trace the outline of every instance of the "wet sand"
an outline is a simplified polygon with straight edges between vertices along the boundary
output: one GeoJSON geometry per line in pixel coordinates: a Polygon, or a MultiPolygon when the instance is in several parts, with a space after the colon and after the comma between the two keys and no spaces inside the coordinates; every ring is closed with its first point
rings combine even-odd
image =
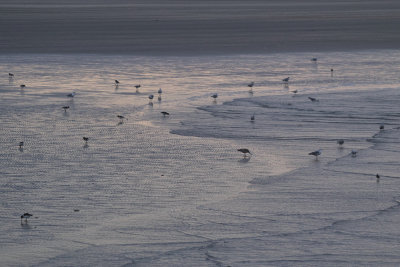
{"type": "Polygon", "coordinates": [[[64,0],[52,1],[47,0],[37,1],[33,5],[30,1],[19,0],[0,4],[0,53],[105,53],[116,54],[120,53],[162,55],[241,54],[302,51],[310,52],[323,51],[344,51],[366,49],[397,49],[400,45],[400,37],[398,30],[400,23],[400,2],[395,0],[350,2],[346,1],[318,1],[314,0],[302,1],[287,0],[277,1],[183,1],[129,1],[85,1],[85,5],[78,1],[68,1],[64,0]]]}

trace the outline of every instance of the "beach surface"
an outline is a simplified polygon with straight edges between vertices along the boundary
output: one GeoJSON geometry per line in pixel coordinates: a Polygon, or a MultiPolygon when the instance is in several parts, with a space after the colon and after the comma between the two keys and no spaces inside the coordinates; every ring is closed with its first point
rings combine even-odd
{"type": "Polygon", "coordinates": [[[60,0],[52,1],[46,0],[34,1],[17,0],[0,2],[0,53],[102,53],[115,54],[122,53],[159,55],[242,54],[303,51],[344,51],[364,49],[388,49],[399,48],[400,38],[398,31],[400,23],[400,2],[395,0],[376,1],[320,1],[314,0],[296,1],[292,0],[270,1],[148,1],[72,1],[60,0]]]}
{"type": "Polygon", "coordinates": [[[80,55],[0,55],[0,73],[6,74],[0,80],[0,233],[0,266],[227,266],[396,266],[399,262],[399,185],[400,78],[398,69],[400,52],[392,50],[358,52],[286,53],[262,55],[183,57],[80,55]],[[244,157],[238,148],[249,148],[253,155],[244,157]],[[308,153],[322,148],[322,153],[318,159],[308,153]],[[34,215],[26,222],[19,217],[26,212],[34,215]],[[247,85],[252,81],[256,82],[251,90],[247,85]],[[162,116],[161,111],[168,111],[170,116],[162,116]],[[290,83],[281,82],[290,75],[290,83]],[[159,99],[158,92],[161,86],[163,92],[159,99]],[[122,121],[116,115],[123,115],[126,119],[122,121]],[[75,90],[75,98],[68,97],[75,90]],[[135,84],[143,85],[137,91],[135,84]],[[210,97],[217,92],[218,99],[210,97]],[[344,139],[343,146],[336,142],[344,139]]]}

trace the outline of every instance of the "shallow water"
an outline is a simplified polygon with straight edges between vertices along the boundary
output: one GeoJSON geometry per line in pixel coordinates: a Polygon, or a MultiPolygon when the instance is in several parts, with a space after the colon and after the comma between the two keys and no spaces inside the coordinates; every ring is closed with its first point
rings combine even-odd
{"type": "Polygon", "coordinates": [[[374,265],[397,265],[399,244],[399,122],[400,52],[391,50],[351,53],[294,53],[251,56],[187,57],[151,57],[84,55],[0,55],[0,72],[5,74],[0,83],[0,163],[1,169],[0,260],[4,266],[153,266],[171,265],[201,266],[374,265]],[[21,225],[19,216],[25,212],[34,213],[33,217],[21,225]],[[236,149],[248,147],[253,155],[245,158],[236,149]],[[322,154],[317,160],[307,153],[322,148],[322,154]],[[285,85],[281,80],[289,75],[291,81],[285,85]],[[345,141],[343,147],[335,143],[339,138],[345,141]],[[357,157],[351,157],[350,150],[358,150],[357,157]],[[120,121],[116,115],[124,115],[128,120],[120,121]],[[251,92],[246,84],[256,82],[251,92]],[[160,86],[163,91],[160,101],[157,92],[160,86]],[[24,149],[18,149],[19,141],[24,141],[24,149]],[[65,96],[74,91],[76,95],[73,99],[65,96]],[[168,111],[170,116],[163,117],[160,111],[168,111]],[[11,80],[7,76],[8,71],[16,75],[11,80]],[[209,96],[218,92],[216,102],[209,96]],[[83,135],[89,137],[87,145],[82,139],[83,135]],[[71,108],[65,112],[60,108],[67,105],[71,108]],[[149,93],[155,96],[150,104],[149,93]],[[114,79],[121,81],[115,88],[114,79]],[[318,98],[312,103],[308,97],[318,98]],[[133,87],[142,84],[138,91],[133,87]],[[249,119],[254,113],[255,121],[249,119]]]}

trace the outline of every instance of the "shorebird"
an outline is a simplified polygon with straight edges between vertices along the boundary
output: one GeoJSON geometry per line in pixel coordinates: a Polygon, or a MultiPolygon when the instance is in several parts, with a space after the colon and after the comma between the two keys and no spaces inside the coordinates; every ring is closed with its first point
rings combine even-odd
{"type": "Polygon", "coordinates": [[[151,100],[154,98],[154,95],[152,94],[147,97],[151,100]]]}
{"type": "Polygon", "coordinates": [[[20,216],[21,220],[21,225],[22,223],[22,219],[25,219],[26,224],[27,223],[27,219],[33,216],[32,214],[28,213],[24,213],[24,214],[20,216]]]}
{"type": "Polygon", "coordinates": [[[247,86],[251,88],[254,86],[254,81],[249,84],[247,86]]]}
{"type": "Polygon", "coordinates": [[[245,148],[241,148],[236,150],[243,153],[246,158],[247,154],[251,154],[252,156],[252,153],[248,150],[250,149],[245,148]]]}
{"type": "Polygon", "coordinates": [[[215,99],[218,97],[218,94],[216,93],[210,96],[215,99]]]}
{"type": "Polygon", "coordinates": [[[378,174],[376,174],[376,178],[379,179],[380,179],[380,175],[378,174]]]}
{"type": "Polygon", "coordinates": [[[66,96],[71,97],[73,97],[77,94],[74,92],[71,93],[66,96]]]}
{"type": "Polygon", "coordinates": [[[120,82],[117,80],[115,80],[115,85],[118,86],[120,82]]]}
{"type": "Polygon", "coordinates": [[[255,113],[253,113],[253,114],[250,119],[251,119],[252,122],[256,121],[255,120],[255,113]]]}
{"type": "Polygon", "coordinates": [[[121,121],[121,123],[124,119],[128,120],[123,116],[121,115],[117,115],[117,116],[121,121]]]}
{"type": "Polygon", "coordinates": [[[332,72],[330,73],[333,73],[334,69],[332,67],[330,71],[332,72]]]}
{"type": "Polygon", "coordinates": [[[286,83],[289,82],[290,77],[286,77],[288,78],[284,78],[282,81],[286,83]]]}
{"type": "Polygon", "coordinates": [[[316,62],[317,62],[317,58],[312,58],[311,61],[316,62]]]}
{"type": "Polygon", "coordinates": [[[344,140],[343,139],[339,139],[338,141],[337,139],[337,145],[338,143],[341,147],[344,143],[344,140]]]}
{"type": "Polygon", "coordinates": [[[356,157],[357,155],[357,151],[353,150],[351,152],[352,157],[356,157]]]}
{"type": "Polygon", "coordinates": [[[159,94],[161,95],[162,94],[162,90],[163,89],[159,88],[158,93],[159,94]]]}
{"type": "Polygon", "coordinates": [[[12,73],[7,74],[10,76],[8,77],[14,77],[14,74],[12,73]]]}
{"type": "Polygon", "coordinates": [[[298,90],[293,90],[292,93],[297,94],[298,92],[298,90]]]}
{"type": "Polygon", "coordinates": [[[316,157],[317,160],[318,158],[318,156],[321,155],[322,150],[320,149],[316,151],[314,151],[309,153],[309,155],[312,155],[316,157]]]}
{"type": "Polygon", "coordinates": [[[25,88],[27,86],[25,84],[21,84],[20,87],[21,88],[25,88]]]}
{"type": "Polygon", "coordinates": [[[307,98],[313,102],[318,102],[318,99],[311,97],[309,97],[307,98]]]}
{"type": "Polygon", "coordinates": [[[384,125],[382,123],[379,128],[381,130],[385,129],[384,128],[384,125]]]}
{"type": "Polygon", "coordinates": [[[24,145],[24,142],[22,141],[20,142],[19,143],[19,148],[22,149],[24,145]]]}
{"type": "Polygon", "coordinates": [[[89,138],[87,137],[83,137],[83,139],[85,142],[86,144],[88,142],[89,138]]]}
{"type": "Polygon", "coordinates": [[[166,111],[162,111],[161,114],[163,114],[164,117],[167,116],[171,115],[167,112],[166,111]]]}
{"type": "Polygon", "coordinates": [[[141,86],[139,83],[138,85],[133,86],[137,89],[135,90],[138,91],[141,86]]]}
{"type": "Polygon", "coordinates": [[[64,106],[62,107],[66,113],[67,109],[71,108],[68,106],[64,106]]]}

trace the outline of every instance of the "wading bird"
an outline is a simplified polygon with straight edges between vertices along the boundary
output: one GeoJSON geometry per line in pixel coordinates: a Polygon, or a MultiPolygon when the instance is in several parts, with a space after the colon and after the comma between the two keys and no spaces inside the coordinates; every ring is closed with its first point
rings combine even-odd
{"type": "Polygon", "coordinates": [[[322,151],[320,148],[319,150],[315,151],[309,153],[309,155],[312,155],[316,157],[316,161],[317,160],[319,155],[321,155],[322,151]]]}
{"type": "Polygon", "coordinates": [[[245,156],[246,158],[247,154],[253,155],[252,154],[249,150],[250,149],[244,148],[239,148],[241,149],[237,149],[237,151],[241,152],[244,154],[244,158],[245,156]]]}
{"type": "Polygon", "coordinates": [[[128,120],[123,116],[121,115],[117,115],[117,116],[120,120],[122,123],[124,119],[128,120]]]}
{"type": "Polygon", "coordinates": [[[21,220],[21,225],[22,223],[22,219],[25,219],[26,224],[28,222],[27,219],[33,216],[32,214],[28,213],[24,213],[24,214],[20,216],[21,220]]]}

